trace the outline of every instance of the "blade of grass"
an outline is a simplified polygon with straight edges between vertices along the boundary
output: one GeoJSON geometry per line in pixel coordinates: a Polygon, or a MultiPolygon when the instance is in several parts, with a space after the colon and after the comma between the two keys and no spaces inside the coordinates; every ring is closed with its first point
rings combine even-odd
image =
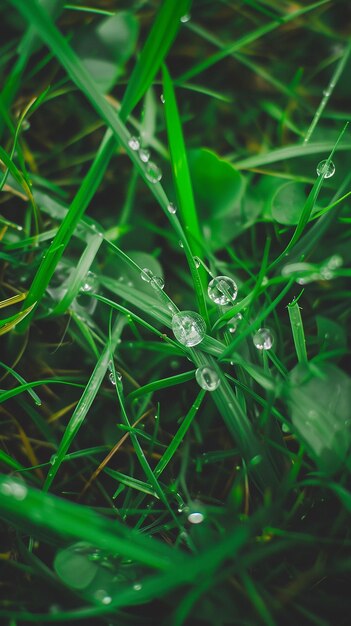
{"type": "Polygon", "coordinates": [[[306,343],[302,319],[299,304],[298,306],[298,301],[302,293],[298,297],[293,300],[288,306],[288,310],[289,316],[293,337],[296,352],[297,356],[298,362],[306,364],[308,360],[306,348],[306,343]]]}

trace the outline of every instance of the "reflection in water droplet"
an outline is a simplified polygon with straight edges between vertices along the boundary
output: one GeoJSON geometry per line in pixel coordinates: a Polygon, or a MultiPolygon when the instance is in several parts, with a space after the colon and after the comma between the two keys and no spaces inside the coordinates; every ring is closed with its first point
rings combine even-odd
{"type": "Polygon", "coordinates": [[[220,379],[217,373],[213,368],[206,366],[202,366],[196,370],[195,376],[198,383],[200,387],[208,391],[214,391],[219,387],[220,383],[220,379]]]}
{"type": "Polygon", "coordinates": [[[163,290],[164,286],[164,282],[163,278],[154,275],[151,279],[150,281],[150,285],[156,290],[160,290],[159,289],[163,290]]]}
{"type": "Polygon", "coordinates": [[[243,317],[240,313],[238,313],[230,319],[229,320],[227,323],[227,328],[230,333],[235,333],[243,317]]]}
{"type": "Polygon", "coordinates": [[[177,209],[175,205],[171,202],[170,202],[167,207],[168,212],[171,214],[175,214],[177,211],[177,209]]]}
{"type": "Polygon", "coordinates": [[[140,146],[140,142],[138,138],[134,136],[131,136],[128,141],[128,144],[130,148],[134,151],[135,151],[139,150],[140,146]]]}
{"type": "Polygon", "coordinates": [[[142,280],[149,283],[154,276],[153,272],[149,269],[148,268],[144,268],[142,271],[140,277],[141,275],[142,280]]]}
{"type": "Polygon", "coordinates": [[[147,180],[152,183],[157,183],[161,180],[162,176],[162,172],[160,168],[153,162],[149,161],[146,165],[145,169],[145,173],[147,180]]]}
{"type": "Polygon", "coordinates": [[[185,346],[190,347],[197,345],[204,339],[206,332],[206,325],[204,320],[198,313],[190,311],[182,311],[175,314],[172,319],[172,329],[175,336],[178,341],[185,346]]]}
{"type": "Polygon", "coordinates": [[[188,515],[188,521],[193,524],[199,524],[203,522],[205,518],[204,519],[204,515],[200,512],[193,512],[188,515]]]}
{"type": "Polygon", "coordinates": [[[184,245],[182,241],[180,239],[178,243],[180,248],[184,248],[184,245]]]}
{"type": "Polygon", "coordinates": [[[146,163],[149,161],[150,157],[150,151],[146,149],[142,148],[139,151],[139,156],[142,162],[146,163]]]}
{"type": "Polygon", "coordinates": [[[227,276],[217,276],[211,280],[208,286],[208,294],[211,300],[217,304],[223,305],[233,301],[236,299],[238,290],[237,286],[234,280],[227,276]]]}
{"type": "Polygon", "coordinates": [[[269,328],[261,328],[253,335],[253,342],[255,346],[258,350],[268,350],[272,348],[274,341],[273,335],[269,328]]]}
{"type": "Polygon", "coordinates": [[[335,172],[335,166],[333,162],[331,160],[328,165],[326,160],[322,160],[317,166],[317,172],[318,176],[322,176],[325,178],[329,178],[333,176],[335,172]]]}

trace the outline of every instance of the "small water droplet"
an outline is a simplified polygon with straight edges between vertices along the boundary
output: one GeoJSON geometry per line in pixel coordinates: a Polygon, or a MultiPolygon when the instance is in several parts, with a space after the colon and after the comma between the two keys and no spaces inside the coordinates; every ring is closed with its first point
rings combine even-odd
{"type": "Polygon", "coordinates": [[[113,371],[109,372],[109,379],[110,383],[114,386],[116,385],[116,382],[115,377],[113,372],[111,372],[113,371]]]}
{"type": "Polygon", "coordinates": [[[96,289],[98,282],[96,274],[90,271],[88,271],[85,277],[81,286],[80,291],[86,293],[90,292],[94,292],[96,289]]]}
{"type": "Polygon", "coordinates": [[[57,454],[53,454],[50,459],[50,464],[53,466],[57,463],[58,459],[58,455],[57,454]]]}
{"type": "Polygon", "coordinates": [[[165,104],[165,98],[163,93],[161,93],[160,98],[161,103],[164,104],[165,104]]]}
{"type": "Polygon", "coordinates": [[[171,202],[170,202],[167,207],[168,212],[171,214],[175,214],[177,211],[177,207],[171,202]]]}
{"type": "Polygon", "coordinates": [[[317,166],[317,172],[318,176],[322,176],[325,178],[329,178],[333,176],[335,172],[335,166],[333,162],[331,160],[328,165],[326,160],[322,160],[317,166]]]}
{"type": "Polygon", "coordinates": [[[140,275],[143,281],[148,282],[148,283],[152,280],[154,276],[153,272],[149,269],[148,268],[144,268],[141,273],[140,275]]]}
{"type": "Polygon", "coordinates": [[[186,23],[191,20],[191,16],[189,13],[184,15],[180,18],[181,23],[186,23]]]}
{"type": "Polygon", "coordinates": [[[31,125],[29,121],[25,118],[24,118],[21,125],[22,131],[26,131],[30,129],[31,125]]]}
{"type": "Polygon", "coordinates": [[[285,433],[290,433],[290,429],[288,425],[288,424],[283,423],[281,429],[282,427],[282,431],[285,433]]]}
{"type": "Polygon", "coordinates": [[[204,339],[206,332],[206,325],[204,320],[198,313],[190,311],[182,311],[172,316],[172,330],[177,340],[182,344],[188,347],[192,347],[200,343],[204,339]]]}
{"type": "Polygon", "coordinates": [[[217,304],[223,305],[233,301],[236,299],[238,290],[237,286],[234,280],[227,276],[217,276],[211,280],[208,286],[208,294],[211,300],[217,304]]]}
{"type": "Polygon", "coordinates": [[[150,285],[156,290],[163,290],[164,286],[164,281],[162,277],[156,276],[155,275],[151,278],[150,283],[150,285]]]}
{"type": "Polygon", "coordinates": [[[99,561],[103,558],[99,549],[96,549],[88,555],[88,560],[91,561],[99,561]]]}
{"type": "Polygon", "coordinates": [[[214,391],[219,387],[220,383],[220,379],[217,373],[213,368],[206,366],[202,366],[196,370],[195,376],[198,383],[200,387],[208,391],[214,391]]]}
{"type": "Polygon", "coordinates": [[[193,512],[188,515],[188,521],[193,524],[199,524],[203,522],[205,518],[203,514],[200,512],[193,512]]]}
{"type": "Polygon", "coordinates": [[[197,256],[194,257],[194,262],[197,269],[199,269],[200,265],[201,265],[201,261],[199,257],[197,256]]]}
{"type": "Polygon", "coordinates": [[[184,247],[184,245],[182,241],[180,239],[178,243],[179,245],[179,247],[183,249],[184,247]]]}
{"type": "Polygon", "coordinates": [[[105,590],[101,589],[100,589],[96,591],[94,595],[96,600],[100,602],[105,605],[107,605],[111,603],[112,601],[112,599],[105,590]]]}
{"type": "Polygon", "coordinates": [[[140,591],[142,588],[142,584],[138,583],[134,583],[133,588],[136,591],[140,591]]]}
{"type": "Polygon", "coordinates": [[[227,328],[230,333],[235,333],[243,317],[240,313],[238,313],[230,319],[229,320],[227,323],[227,328]]]}
{"type": "Polygon", "coordinates": [[[144,148],[141,148],[139,151],[139,156],[142,162],[146,163],[149,161],[150,157],[150,151],[144,148]]]}
{"type": "Polygon", "coordinates": [[[323,95],[326,97],[329,97],[331,94],[331,90],[327,88],[328,89],[324,89],[323,91],[323,95]]]}
{"type": "Polygon", "coordinates": [[[134,151],[138,151],[140,148],[140,141],[137,137],[133,136],[131,136],[128,141],[128,144],[130,148],[134,151]]]}
{"type": "Polygon", "coordinates": [[[255,346],[258,350],[268,350],[272,348],[274,341],[273,335],[269,328],[261,328],[253,335],[253,342],[255,346]]]}
{"type": "Polygon", "coordinates": [[[262,460],[262,456],[258,454],[259,455],[256,455],[251,459],[250,464],[253,466],[255,466],[261,463],[263,459],[262,460]]]}
{"type": "Polygon", "coordinates": [[[152,183],[157,183],[161,180],[162,176],[162,172],[160,168],[153,162],[149,161],[146,165],[145,169],[145,173],[147,180],[152,183]]]}

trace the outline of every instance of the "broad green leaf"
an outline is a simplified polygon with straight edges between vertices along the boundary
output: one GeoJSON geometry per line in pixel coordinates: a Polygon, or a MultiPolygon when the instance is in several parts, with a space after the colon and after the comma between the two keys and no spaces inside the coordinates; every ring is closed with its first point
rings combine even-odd
{"type": "Polygon", "coordinates": [[[135,17],[129,12],[121,12],[114,15],[83,27],[75,36],[72,42],[72,46],[92,77],[103,92],[109,92],[123,71],[124,64],[134,52],[138,33],[138,23],[135,17]]]}
{"type": "Polygon", "coordinates": [[[298,223],[301,213],[306,201],[305,184],[294,182],[288,182],[281,185],[276,192],[272,200],[272,216],[274,220],[281,224],[290,225],[295,225],[298,223]]]}
{"type": "Polygon", "coordinates": [[[299,364],[290,373],[285,392],[292,422],[298,434],[305,443],[310,455],[314,459],[320,470],[331,474],[339,470],[345,461],[350,447],[351,439],[351,422],[350,417],[351,395],[351,379],[338,367],[329,363],[325,363],[318,366],[299,364]]]}

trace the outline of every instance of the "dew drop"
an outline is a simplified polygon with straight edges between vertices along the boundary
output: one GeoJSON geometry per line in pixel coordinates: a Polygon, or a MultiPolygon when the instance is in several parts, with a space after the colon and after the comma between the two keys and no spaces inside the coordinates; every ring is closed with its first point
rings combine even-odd
{"type": "Polygon", "coordinates": [[[161,93],[160,98],[161,103],[164,104],[165,104],[165,98],[163,93],[161,93]]]}
{"type": "Polygon", "coordinates": [[[144,268],[142,271],[140,277],[141,275],[142,280],[149,283],[154,277],[154,276],[153,272],[149,269],[148,268],[144,268]]]}
{"type": "Polygon", "coordinates": [[[183,15],[180,19],[181,23],[186,23],[191,20],[191,16],[190,14],[187,14],[183,15]]]}
{"type": "Polygon", "coordinates": [[[150,157],[150,151],[144,148],[141,148],[139,151],[139,156],[142,162],[146,163],[149,161],[150,157]]]}
{"type": "Polygon", "coordinates": [[[272,332],[267,328],[261,328],[253,335],[253,342],[255,346],[258,350],[268,350],[272,348],[274,340],[272,332]]]}
{"type": "Polygon", "coordinates": [[[142,584],[138,583],[136,583],[133,585],[133,589],[136,591],[140,591],[142,588],[142,584]]]}
{"type": "Polygon", "coordinates": [[[151,278],[150,283],[150,285],[156,290],[163,290],[164,286],[164,281],[162,277],[156,276],[155,275],[151,278]]]}
{"type": "Polygon", "coordinates": [[[114,386],[116,385],[116,382],[115,377],[113,372],[111,371],[109,374],[109,379],[110,383],[114,386]]]}
{"type": "Polygon", "coordinates": [[[198,313],[190,311],[182,311],[172,316],[172,329],[175,336],[178,341],[185,346],[190,347],[197,345],[204,339],[206,332],[206,325],[204,319],[198,313]]]}
{"type": "Polygon", "coordinates": [[[183,249],[184,247],[184,245],[182,241],[180,239],[178,243],[179,245],[179,247],[183,249]]]}
{"type": "Polygon", "coordinates": [[[58,459],[58,455],[57,454],[53,454],[50,459],[50,464],[53,466],[57,463],[58,459]]]}
{"type": "Polygon", "coordinates": [[[161,180],[162,176],[162,173],[160,168],[153,162],[149,161],[146,165],[145,172],[146,177],[148,181],[154,184],[157,183],[161,180]]]}
{"type": "Polygon", "coordinates": [[[138,151],[140,148],[140,141],[137,137],[133,136],[131,136],[128,141],[128,144],[130,148],[134,151],[138,151]]]}
{"type": "Polygon", "coordinates": [[[243,317],[240,313],[237,313],[235,316],[230,319],[229,320],[227,324],[227,328],[230,333],[235,333],[243,317]]]}
{"type": "Polygon", "coordinates": [[[175,205],[171,202],[170,202],[167,207],[168,212],[171,214],[175,214],[177,211],[177,209],[175,205]]]}
{"type": "Polygon", "coordinates": [[[4,495],[13,497],[16,501],[21,501],[25,499],[28,493],[27,487],[22,483],[14,481],[10,479],[6,479],[8,480],[4,480],[0,486],[0,492],[4,495]]]}
{"type": "Polygon", "coordinates": [[[88,271],[85,277],[81,286],[80,291],[85,293],[94,292],[97,286],[98,282],[96,274],[90,271],[88,271]]]}
{"type": "Polygon", "coordinates": [[[202,366],[196,370],[195,375],[197,381],[200,387],[208,391],[213,391],[217,389],[220,384],[220,379],[217,373],[213,368],[206,366],[202,366]]]}
{"type": "Polygon", "coordinates": [[[194,259],[195,266],[198,270],[200,266],[201,265],[201,261],[199,257],[197,256],[195,256],[194,259]]]}
{"type": "Polygon", "coordinates": [[[26,131],[30,129],[31,125],[29,121],[25,118],[24,118],[21,125],[22,131],[26,131]]]}
{"type": "Polygon", "coordinates": [[[188,515],[188,521],[193,524],[199,524],[203,522],[205,518],[204,519],[204,515],[200,512],[193,512],[188,515]]]}
{"type": "Polygon", "coordinates": [[[101,589],[100,589],[96,591],[94,595],[96,600],[100,602],[105,605],[107,605],[111,603],[112,601],[111,595],[110,597],[105,590],[101,589]]]}
{"type": "Polygon", "coordinates": [[[329,178],[333,176],[335,172],[335,166],[333,162],[331,160],[328,165],[326,160],[322,160],[317,166],[317,172],[318,176],[323,176],[323,178],[329,178]]]}
{"type": "Polygon", "coordinates": [[[116,376],[116,378],[120,383],[122,380],[122,374],[118,371],[115,372],[116,376]]]}
{"type": "Polygon", "coordinates": [[[290,433],[290,429],[288,424],[284,423],[283,423],[281,428],[284,433],[290,433]]]}
{"type": "Polygon", "coordinates": [[[225,276],[217,276],[211,280],[208,286],[208,294],[211,300],[217,304],[223,305],[233,301],[236,299],[238,290],[237,286],[234,280],[229,277],[225,276]]]}

